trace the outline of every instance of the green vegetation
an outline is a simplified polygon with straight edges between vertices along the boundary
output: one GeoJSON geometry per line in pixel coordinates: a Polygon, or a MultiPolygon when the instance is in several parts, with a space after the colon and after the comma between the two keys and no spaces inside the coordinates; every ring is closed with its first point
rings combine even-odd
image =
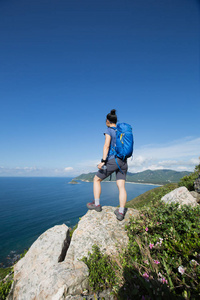
{"type": "Polygon", "coordinates": [[[127,203],[127,207],[131,207],[139,209],[140,213],[140,217],[136,219],[131,219],[129,224],[126,229],[129,237],[129,243],[127,249],[122,249],[118,257],[111,257],[101,254],[98,247],[94,246],[93,251],[88,258],[84,258],[85,263],[87,264],[90,272],[89,279],[92,290],[97,291],[105,288],[110,287],[117,299],[153,299],[157,300],[162,299],[200,299],[200,255],[199,251],[200,247],[200,206],[193,208],[186,206],[178,207],[178,204],[166,204],[160,201],[163,196],[172,190],[178,187],[178,184],[167,184],[167,185],[151,190],[127,203]]]}
{"type": "Polygon", "coordinates": [[[126,207],[129,208],[139,209],[145,206],[154,204],[155,203],[159,200],[165,195],[173,190],[178,187],[178,184],[176,183],[170,183],[172,184],[167,184],[163,186],[159,187],[156,188],[146,192],[141,195],[140,195],[132,200],[127,202],[126,207]]]}
{"type": "Polygon", "coordinates": [[[24,257],[28,251],[26,248],[22,254],[20,254],[20,259],[24,257]]]}
{"type": "Polygon", "coordinates": [[[69,235],[70,233],[70,237],[71,239],[74,232],[77,228],[78,227],[78,223],[70,230],[69,235]]]}
{"type": "Polygon", "coordinates": [[[69,184],[78,184],[78,182],[76,180],[72,179],[70,183],[69,181],[69,184]]]}
{"type": "Polygon", "coordinates": [[[93,291],[102,291],[108,288],[112,287],[116,279],[114,268],[110,259],[109,256],[101,253],[99,248],[97,245],[93,245],[92,253],[89,252],[89,256],[88,258],[84,257],[82,260],[88,267],[90,271],[89,282],[90,286],[93,291]]]}
{"type": "Polygon", "coordinates": [[[156,299],[168,296],[174,299],[178,297],[188,299],[197,299],[200,295],[200,259],[199,255],[200,243],[200,228],[199,224],[200,216],[200,210],[199,206],[193,208],[184,206],[180,209],[178,204],[167,205],[159,201],[150,207],[140,210],[140,217],[136,220],[132,220],[127,228],[127,232],[129,237],[129,246],[121,256],[123,270],[123,283],[126,293],[120,288],[118,292],[122,300],[125,295],[132,298],[132,287],[140,286],[134,293],[140,300],[142,296],[150,296],[151,299],[156,299]],[[134,275],[138,276],[136,281],[134,275]]]}
{"type": "Polygon", "coordinates": [[[13,268],[11,267],[7,268],[0,268],[0,300],[5,300],[8,295],[10,291],[10,290],[13,280],[12,281],[13,275],[13,268]],[[7,279],[6,276],[10,274],[10,275],[7,279]]]}
{"type": "Polygon", "coordinates": [[[0,268],[0,280],[3,280],[11,271],[12,273],[12,267],[7,267],[9,268],[0,268]]]}
{"type": "Polygon", "coordinates": [[[188,190],[193,191],[194,189],[194,182],[197,178],[200,171],[200,164],[196,166],[194,172],[189,175],[184,176],[180,181],[179,184],[179,186],[185,186],[188,190]]]}

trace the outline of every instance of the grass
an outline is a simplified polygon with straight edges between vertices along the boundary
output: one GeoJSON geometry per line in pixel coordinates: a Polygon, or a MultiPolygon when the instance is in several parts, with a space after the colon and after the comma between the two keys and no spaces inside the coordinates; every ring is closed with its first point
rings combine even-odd
{"type": "Polygon", "coordinates": [[[141,195],[138,196],[132,200],[127,202],[126,207],[129,208],[139,209],[145,206],[151,205],[153,200],[153,202],[156,202],[163,194],[163,196],[173,190],[178,187],[178,183],[169,183],[171,184],[166,184],[166,185],[155,188],[146,192],[141,195]]]}

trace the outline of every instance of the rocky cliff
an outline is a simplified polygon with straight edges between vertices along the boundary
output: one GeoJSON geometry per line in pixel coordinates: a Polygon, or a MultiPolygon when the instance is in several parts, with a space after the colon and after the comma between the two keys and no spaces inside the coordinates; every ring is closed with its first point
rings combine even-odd
{"type": "Polygon", "coordinates": [[[114,214],[116,208],[104,206],[101,213],[94,211],[88,211],[84,217],[79,221],[77,229],[74,231],[71,242],[69,236],[69,229],[65,224],[51,228],[42,234],[33,244],[25,256],[14,266],[14,285],[13,294],[9,299],[24,300],[38,300],[49,299],[53,300],[64,299],[82,299],[82,295],[88,288],[88,268],[80,259],[84,256],[88,256],[88,251],[91,251],[94,244],[98,245],[102,251],[113,255],[117,254],[121,248],[126,246],[128,239],[125,229],[125,226],[130,218],[138,216],[138,211],[132,209],[128,209],[124,220],[120,223],[114,214]]]}
{"type": "MultiPolygon", "coordinates": [[[[88,276],[88,268],[81,260],[84,256],[88,256],[88,252],[91,251],[94,244],[98,245],[102,252],[115,256],[128,244],[128,238],[125,230],[125,226],[129,221],[130,217],[138,217],[139,212],[131,208],[127,210],[124,221],[120,222],[115,217],[114,213],[115,207],[104,206],[102,212],[89,211],[80,220],[77,228],[74,232],[71,241],[69,234],[69,229],[65,224],[56,226],[43,233],[33,244],[25,256],[14,266],[14,284],[9,299],[22,300],[41,300],[45,299],[58,300],[63,299],[67,300],[74,299],[74,300],[83,299],[84,292],[89,289],[88,276]]],[[[196,194],[191,194],[185,187],[181,187],[164,196],[161,200],[168,203],[177,202],[181,205],[185,204],[193,206],[197,206],[196,194]]],[[[104,299],[112,299],[112,296],[108,295],[104,299]]],[[[84,299],[94,299],[92,296],[84,299]]]]}

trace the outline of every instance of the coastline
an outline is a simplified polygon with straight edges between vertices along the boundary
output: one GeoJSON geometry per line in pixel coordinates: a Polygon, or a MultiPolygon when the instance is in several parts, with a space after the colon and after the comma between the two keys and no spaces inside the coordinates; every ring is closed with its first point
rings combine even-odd
{"type": "MultiPolygon", "coordinates": [[[[139,184],[150,185],[163,186],[164,184],[153,183],[139,182],[134,182],[126,181],[126,183],[135,184],[139,184]]],[[[82,179],[80,179],[80,181],[85,182],[92,183],[93,181],[86,180],[82,179]]],[[[105,180],[102,182],[106,182],[110,183],[111,182],[116,182],[114,181],[105,180]]]]}
{"type": "Polygon", "coordinates": [[[130,182],[126,181],[126,183],[135,184],[140,184],[151,185],[156,186],[154,185],[159,186],[163,186],[164,184],[151,183],[139,182],[130,182]]]}

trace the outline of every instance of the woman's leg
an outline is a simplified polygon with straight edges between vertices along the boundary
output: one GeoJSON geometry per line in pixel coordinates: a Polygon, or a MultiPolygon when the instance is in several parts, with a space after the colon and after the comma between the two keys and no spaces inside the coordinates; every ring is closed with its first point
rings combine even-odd
{"type": "Polygon", "coordinates": [[[127,195],[125,187],[125,180],[121,179],[116,181],[119,191],[119,199],[120,207],[123,207],[124,209],[127,199],[127,195]]]}
{"type": "Polygon", "coordinates": [[[94,200],[96,199],[100,199],[101,191],[101,183],[102,179],[101,179],[97,176],[95,175],[94,179],[93,180],[93,186],[94,200]]]}

